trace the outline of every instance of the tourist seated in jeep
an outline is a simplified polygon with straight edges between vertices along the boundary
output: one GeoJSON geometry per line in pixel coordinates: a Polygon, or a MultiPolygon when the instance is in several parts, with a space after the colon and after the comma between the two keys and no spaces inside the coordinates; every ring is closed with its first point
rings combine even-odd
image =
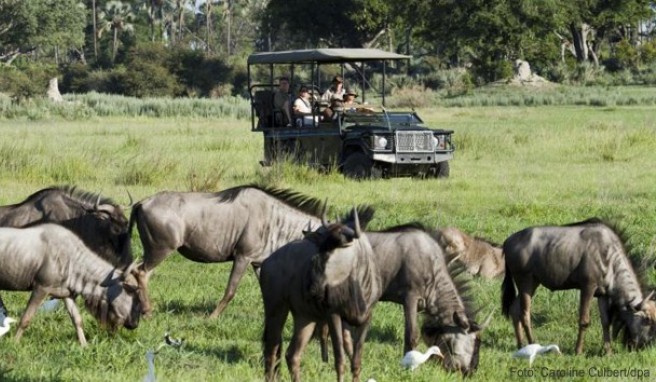
{"type": "Polygon", "coordinates": [[[322,113],[323,121],[336,121],[343,112],[344,111],[343,102],[341,99],[334,98],[331,102],[329,107],[325,108],[322,113]]]}
{"type": "Polygon", "coordinates": [[[331,86],[325,91],[321,97],[321,100],[329,104],[333,99],[343,99],[345,91],[343,85],[343,78],[340,76],[335,76],[332,81],[331,86]]]}
{"type": "Polygon", "coordinates": [[[292,119],[290,115],[289,98],[290,100],[289,89],[289,78],[284,76],[279,78],[279,86],[274,95],[273,105],[274,107],[274,122],[275,126],[291,126],[292,119]]]}
{"type": "Polygon", "coordinates": [[[309,91],[309,90],[306,86],[302,86],[299,91],[299,97],[294,101],[293,108],[294,115],[297,127],[309,126],[313,126],[312,105],[311,97],[309,91]]]}

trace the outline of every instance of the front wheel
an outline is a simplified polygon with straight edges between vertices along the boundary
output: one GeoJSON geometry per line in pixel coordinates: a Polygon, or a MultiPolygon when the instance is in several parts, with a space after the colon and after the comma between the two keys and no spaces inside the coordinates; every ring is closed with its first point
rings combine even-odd
{"type": "Polygon", "coordinates": [[[450,174],[450,169],[449,162],[447,161],[442,161],[444,162],[439,162],[434,169],[434,176],[437,178],[448,178],[450,174]]]}
{"type": "Polygon", "coordinates": [[[350,178],[357,179],[379,178],[382,176],[382,172],[374,166],[373,160],[361,152],[356,152],[349,155],[344,162],[342,167],[342,171],[344,175],[350,178]]]}

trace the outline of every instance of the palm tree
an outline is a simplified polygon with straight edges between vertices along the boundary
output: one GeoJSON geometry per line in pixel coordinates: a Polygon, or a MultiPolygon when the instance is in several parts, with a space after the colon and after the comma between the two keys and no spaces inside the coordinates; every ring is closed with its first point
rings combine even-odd
{"type": "Polygon", "coordinates": [[[119,33],[130,33],[134,31],[134,26],[131,22],[134,18],[131,5],[118,1],[109,1],[105,7],[105,11],[101,11],[98,16],[100,23],[98,31],[98,37],[101,37],[103,33],[113,31],[112,57],[112,61],[114,61],[116,56],[118,45],[118,37],[119,33]]]}

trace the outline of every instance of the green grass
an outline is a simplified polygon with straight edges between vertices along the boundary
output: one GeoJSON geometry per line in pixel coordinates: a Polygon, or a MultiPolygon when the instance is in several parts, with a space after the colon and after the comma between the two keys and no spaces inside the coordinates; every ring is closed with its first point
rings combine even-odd
{"type": "MultiPolygon", "coordinates": [[[[656,109],[644,106],[625,107],[551,106],[531,108],[521,107],[437,108],[418,111],[431,126],[455,129],[456,157],[451,164],[451,178],[444,180],[395,179],[365,182],[350,181],[335,172],[325,175],[306,168],[285,164],[261,169],[262,137],[249,131],[249,122],[232,118],[171,117],[165,118],[111,116],[68,121],[60,118],[0,120],[0,204],[17,203],[36,190],[54,184],[73,183],[86,190],[100,192],[125,205],[128,201],[126,189],[138,200],[161,190],[216,190],[253,182],[291,188],[321,199],[327,197],[335,212],[343,212],[354,204],[369,203],[378,208],[371,229],[417,220],[432,227],[455,226],[465,231],[500,242],[515,231],[531,225],[565,223],[593,216],[615,219],[626,230],[634,251],[653,256],[655,247],[656,183],[652,168],[656,162],[656,109]]],[[[187,345],[179,351],[165,347],[156,357],[157,376],[160,381],[241,381],[262,380],[261,339],[263,313],[259,288],[252,272],[245,276],[234,300],[218,320],[207,318],[225,288],[231,264],[198,264],[174,253],[155,270],[150,286],[156,314],[133,331],[122,330],[113,336],[101,330],[88,312],[83,315],[89,347],[81,350],[66,312],[38,313],[18,345],[9,335],[0,339],[0,381],[138,381],[146,374],[145,351],[160,345],[165,330],[186,339],[187,345]]],[[[653,380],[655,349],[631,354],[614,342],[614,356],[601,356],[601,334],[597,309],[592,309],[592,324],[586,336],[585,355],[573,356],[577,330],[578,292],[550,293],[541,287],[534,298],[534,331],[539,342],[559,344],[565,355],[537,358],[533,370],[538,379],[543,367],[584,370],[586,378],[564,380],[586,380],[591,367],[648,369],[653,380]]],[[[460,380],[459,376],[446,373],[437,365],[427,365],[410,374],[399,367],[404,329],[401,307],[383,302],[375,308],[373,324],[363,358],[362,380],[372,377],[379,381],[427,381],[460,380]]],[[[525,361],[510,359],[515,344],[511,324],[500,315],[500,280],[474,280],[473,294],[484,312],[495,311],[491,326],[484,332],[480,368],[471,380],[524,380],[510,369],[529,367],[525,361]]],[[[318,342],[312,341],[304,354],[302,372],[305,381],[335,380],[332,365],[320,363],[318,342]]],[[[21,315],[29,293],[1,292],[13,316],[21,315]]],[[[135,232],[134,253],[140,257],[142,249],[135,232]]],[[[284,339],[287,344],[291,330],[289,318],[284,339]]],[[[286,381],[289,376],[283,364],[282,375],[286,381]]]]}

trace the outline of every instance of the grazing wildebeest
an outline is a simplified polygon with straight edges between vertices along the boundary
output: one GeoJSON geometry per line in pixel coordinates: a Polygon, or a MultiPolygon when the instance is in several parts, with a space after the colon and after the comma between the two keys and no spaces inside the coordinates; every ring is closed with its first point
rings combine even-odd
{"type": "Polygon", "coordinates": [[[21,291],[32,291],[26,310],[21,317],[15,338],[19,340],[40,304],[48,295],[63,299],[76,330],[78,339],[82,346],[87,345],[82,328],[82,320],[74,300],[79,294],[84,298],[87,309],[103,324],[114,330],[121,325],[131,330],[138,326],[141,309],[137,280],[132,272],[119,270],[89,249],[73,232],[59,225],[48,223],[24,228],[0,228],[0,290],[21,291]]]}
{"type": "MultiPolygon", "coordinates": [[[[302,230],[309,226],[311,230],[321,225],[322,202],[289,190],[272,189],[250,185],[232,188],[216,193],[178,192],[161,192],[135,204],[130,219],[130,231],[136,223],[144,249],[143,261],[138,268],[144,287],[152,270],[176,249],[184,256],[192,261],[208,263],[234,261],[226,290],[210,317],[217,317],[234,296],[239,282],[249,264],[257,271],[262,261],[278,248],[291,241],[302,238],[302,230]]],[[[149,313],[152,309],[148,299],[145,303],[145,310],[149,313]]]]}
{"type": "Polygon", "coordinates": [[[539,284],[553,290],[580,289],[581,293],[579,312],[579,331],[576,346],[576,354],[583,352],[584,333],[590,322],[589,313],[592,298],[597,296],[603,333],[605,352],[611,353],[609,325],[614,318],[626,326],[625,345],[632,348],[642,347],[653,339],[656,325],[656,304],[643,294],[639,281],[627,255],[622,238],[611,226],[596,218],[563,226],[543,226],[526,228],[508,237],[503,245],[506,264],[506,273],[502,286],[503,293],[502,306],[504,316],[512,316],[518,349],[522,344],[522,326],[530,343],[534,343],[530,319],[531,298],[539,284]],[[520,291],[517,297],[515,286],[520,291]]]}
{"type": "MultiPolygon", "coordinates": [[[[41,223],[51,222],[65,226],[78,235],[89,248],[108,261],[117,266],[128,266],[132,261],[130,237],[128,230],[128,221],[123,212],[122,208],[110,199],[104,198],[99,195],[77,189],[73,186],[60,186],[43,189],[34,193],[22,202],[12,205],[0,206],[0,227],[10,227],[19,228],[41,223]]],[[[4,305],[0,297],[0,310],[4,310],[4,305]]]]}
{"type": "Polygon", "coordinates": [[[456,228],[450,227],[437,230],[437,239],[449,258],[462,264],[468,273],[490,279],[504,274],[505,265],[502,250],[499,245],[482,238],[469,236],[456,228]]]}
{"type": "MultiPolygon", "coordinates": [[[[379,301],[388,301],[403,305],[405,319],[404,354],[416,348],[418,341],[417,318],[419,307],[425,317],[422,333],[428,345],[439,345],[444,356],[444,365],[447,369],[468,374],[477,368],[480,339],[481,326],[476,323],[472,301],[467,292],[467,285],[458,277],[463,268],[454,265],[449,267],[443,249],[436,240],[440,236],[435,232],[429,232],[419,223],[411,223],[376,232],[365,232],[375,254],[373,259],[379,282],[384,291],[379,301]]],[[[322,333],[322,358],[327,361],[326,341],[327,333],[324,326],[322,333]]]]}
{"type": "Polygon", "coordinates": [[[339,381],[343,381],[344,363],[342,320],[352,326],[355,345],[351,363],[352,377],[355,382],[359,379],[362,347],[371,318],[371,311],[382,292],[380,288],[373,259],[374,254],[365,234],[361,232],[356,210],[343,223],[325,224],[304,239],[291,242],[277,250],[263,262],[260,275],[260,284],[264,303],[265,319],[263,341],[266,381],[277,379],[278,365],[282,349],[282,331],[288,314],[291,310],[294,322],[294,332],[286,354],[287,365],[294,381],[300,381],[300,362],[302,353],[310,338],[317,323],[328,321],[335,354],[335,367],[339,381]]]}

